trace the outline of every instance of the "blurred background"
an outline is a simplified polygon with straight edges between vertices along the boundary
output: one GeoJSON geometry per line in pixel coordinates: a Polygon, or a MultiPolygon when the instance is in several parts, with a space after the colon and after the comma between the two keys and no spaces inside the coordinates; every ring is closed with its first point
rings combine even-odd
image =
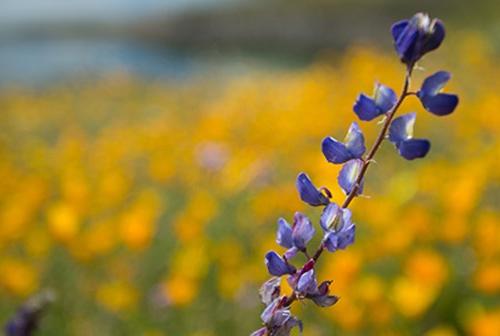
{"type": "MultiPolygon", "coordinates": [[[[5,324],[27,298],[51,288],[58,298],[44,313],[38,335],[246,335],[259,326],[262,307],[256,291],[267,276],[263,261],[265,251],[276,248],[274,235],[277,217],[292,218],[294,211],[305,211],[317,224],[320,213],[300,203],[293,183],[298,171],[306,171],[318,185],[330,186],[336,201],[344,199],[336,183],[338,168],[324,161],[319,143],[327,134],[341,139],[354,116],[352,105],[359,92],[371,93],[375,79],[400,90],[404,69],[393,50],[389,28],[392,23],[422,10],[444,20],[448,34],[443,46],[423,59],[413,81],[414,89],[433,71],[446,69],[454,75],[446,89],[460,95],[461,102],[455,114],[439,119],[424,111],[417,99],[410,98],[401,112],[418,111],[416,136],[431,139],[432,149],[426,160],[404,161],[387,142],[369,172],[364,191],[372,198],[360,198],[353,203],[354,219],[358,225],[357,242],[347,250],[324,256],[320,264],[320,279],[333,279],[332,291],[342,298],[333,308],[321,309],[310,304],[296,305],[293,311],[305,321],[305,335],[500,335],[500,81],[500,5],[499,1],[295,0],[1,0],[0,13],[0,323],[5,324]]],[[[380,127],[374,123],[361,123],[369,144],[380,127]]]]}

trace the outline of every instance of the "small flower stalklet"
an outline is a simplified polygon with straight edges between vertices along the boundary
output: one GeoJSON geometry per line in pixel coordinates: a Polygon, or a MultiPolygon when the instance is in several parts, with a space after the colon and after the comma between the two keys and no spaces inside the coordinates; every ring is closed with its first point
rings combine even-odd
{"type": "Polygon", "coordinates": [[[355,242],[356,225],[352,221],[353,216],[348,207],[355,197],[362,195],[364,187],[365,175],[377,152],[384,140],[389,140],[404,159],[411,160],[425,157],[431,148],[429,140],[413,137],[414,128],[417,114],[413,112],[395,117],[404,100],[410,96],[417,96],[426,111],[438,116],[450,115],[456,109],[459,100],[457,95],[440,92],[452,76],[447,72],[439,71],[426,78],[417,92],[410,92],[410,80],[416,64],[424,55],[440,46],[445,36],[444,24],[439,19],[430,19],[427,14],[417,13],[412,18],[395,23],[392,27],[392,34],[396,51],[400,59],[406,66],[403,88],[399,96],[390,88],[377,82],[372,98],[361,92],[353,106],[354,113],[361,121],[369,121],[384,115],[380,130],[370,149],[366,150],[364,136],[357,122],[351,123],[343,142],[329,136],[322,141],[322,152],[327,161],[333,164],[342,164],[337,180],[339,187],[347,196],[342,204],[336,204],[330,200],[332,196],[330,190],[324,187],[317,188],[306,173],[300,173],[297,178],[296,185],[301,200],[313,207],[324,207],[319,222],[322,233],[321,242],[313,254],[308,254],[308,245],[316,232],[310,219],[300,212],[295,213],[291,226],[284,218],[279,218],[276,239],[277,244],[286,249],[282,254],[269,250],[264,259],[269,273],[272,277],[263,284],[259,293],[265,307],[261,317],[263,325],[250,336],[288,336],[295,327],[302,333],[303,323],[291,313],[291,307],[294,302],[308,300],[321,307],[333,306],[340,298],[330,294],[331,280],[318,282],[315,267],[324,251],[334,252],[348,247],[355,242]],[[292,265],[291,261],[298,253],[303,253],[307,261],[300,267],[292,265]],[[285,277],[292,291],[291,295],[281,295],[281,277],[285,277]]]}

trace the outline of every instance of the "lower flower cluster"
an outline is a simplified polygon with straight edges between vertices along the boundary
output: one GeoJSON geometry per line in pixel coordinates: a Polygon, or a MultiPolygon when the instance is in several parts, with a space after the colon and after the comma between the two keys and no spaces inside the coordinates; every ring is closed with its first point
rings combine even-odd
{"type": "MultiPolygon", "coordinates": [[[[267,306],[260,317],[266,326],[254,332],[251,336],[266,335],[289,335],[292,328],[297,327],[302,331],[302,323],[296,317],[292,316],[289,307],[293,301],[307,299],[321,307],[328,307],[333,305],[340,299],[336,296],[330,294],[331,281],[324,281],[318,283],[314,267],[316,263],[316,257],[310,257],[307,251],[307,244],[314,236],[315,230],[310,220],[304,214],[296,212],[292,226],[283,218],[278,219],[277,243],[283,247],[287,248],[286,252],[281,256],[275,251],[268,252],[265,257],[265,261],[268,271],[273,277],[264,283],[259,291],[262,302],[267,306]],[[308,260],[299,270],[289,262],[299,253],[305,254],[308,260]],[[290,296],[281,296],[281,276],[287,276],[287,281],[294,293],[290,296]]],[[[326,249],[331,252],[345,248],[354,242],[355,226],[351,220],[351,210],[343,208],[325,198],[328,202],[324,209],[320,219],[320,225],[323,231],[323,237],[320,249],[326,249]]],[[[301,174],[298,179],[299,186],[310,185],[310,180],[305,175],[301,174]]]]}

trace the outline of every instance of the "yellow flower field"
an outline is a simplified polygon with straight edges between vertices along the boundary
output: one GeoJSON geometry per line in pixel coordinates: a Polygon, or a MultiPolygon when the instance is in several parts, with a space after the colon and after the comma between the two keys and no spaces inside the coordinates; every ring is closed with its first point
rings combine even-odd
{"type": "MultiPolygon", "coordinates": [[[[326,162],[319,149],[323,136],[342,137],[355,116],[351,107],[359,91],[371,93],[374,78],[399,90],[403,79],[403,67],[395,57],[368,47],[354,46],[340,56],[327,54],[305,69],[249,72],[233,78],[192,79],[179,83],[150,83],[118,74],[96,83],[61,85],[41,90],[17,88],[0,91],[0,321],[4,323],[27,297],[50,288],[58,297],[44,315],[40,335],[245,335],[259,326],[260,303],[256,289],[268,278],[262,256],[274,246],[277,217],[291,218],[296,210],[304,211],[317,222],[320,213],[300,203],[294,184],[298,171],[306,171],[318,185],[330,186],[336,202],[344,199],[341,190],[335,187],[338,168],[326,162]]],[[[325,255],[320,262],[320,279],[332,278],[332,292],[342,297],[338,304],[324,310],[308,304],[294,306],[306,323],[305,335],[500,335],[500,67],[487,42],[469,33],[461,44],[451,43],[422,63],[427,72],[417,71],[413,87],[417,89],[425,75],[443,68],[454,74],[447,90],[459,94],[461,101],[454,115],[440,119],[424,111],[415,97],[401,111],[418,111],[416,134],[431,140],[432,148],[426,159],[409,162],[399,157],[391,144],[385,142],[376,163],[369,169],[364,197],[353,201],[353,217],[358,226],[356,243],[347,250],[325,255]]],[[[361,123],[369,144],[373,141],[378,125],[361,123]]]]}

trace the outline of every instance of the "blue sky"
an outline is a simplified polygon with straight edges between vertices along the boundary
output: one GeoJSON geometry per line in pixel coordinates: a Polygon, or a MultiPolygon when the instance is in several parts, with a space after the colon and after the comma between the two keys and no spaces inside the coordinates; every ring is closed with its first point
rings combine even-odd
{"type": "Polygon", "coordinates": [[[94,19],[111,20],[132,18],[161,10],[166,12],[178,10],[196,6],[209,6],[226,2],[235,2],[241,0],[0,0],[0,25],[24,24],[34,22],[58,21],[62,20],[81,19],[94,19]]]}

